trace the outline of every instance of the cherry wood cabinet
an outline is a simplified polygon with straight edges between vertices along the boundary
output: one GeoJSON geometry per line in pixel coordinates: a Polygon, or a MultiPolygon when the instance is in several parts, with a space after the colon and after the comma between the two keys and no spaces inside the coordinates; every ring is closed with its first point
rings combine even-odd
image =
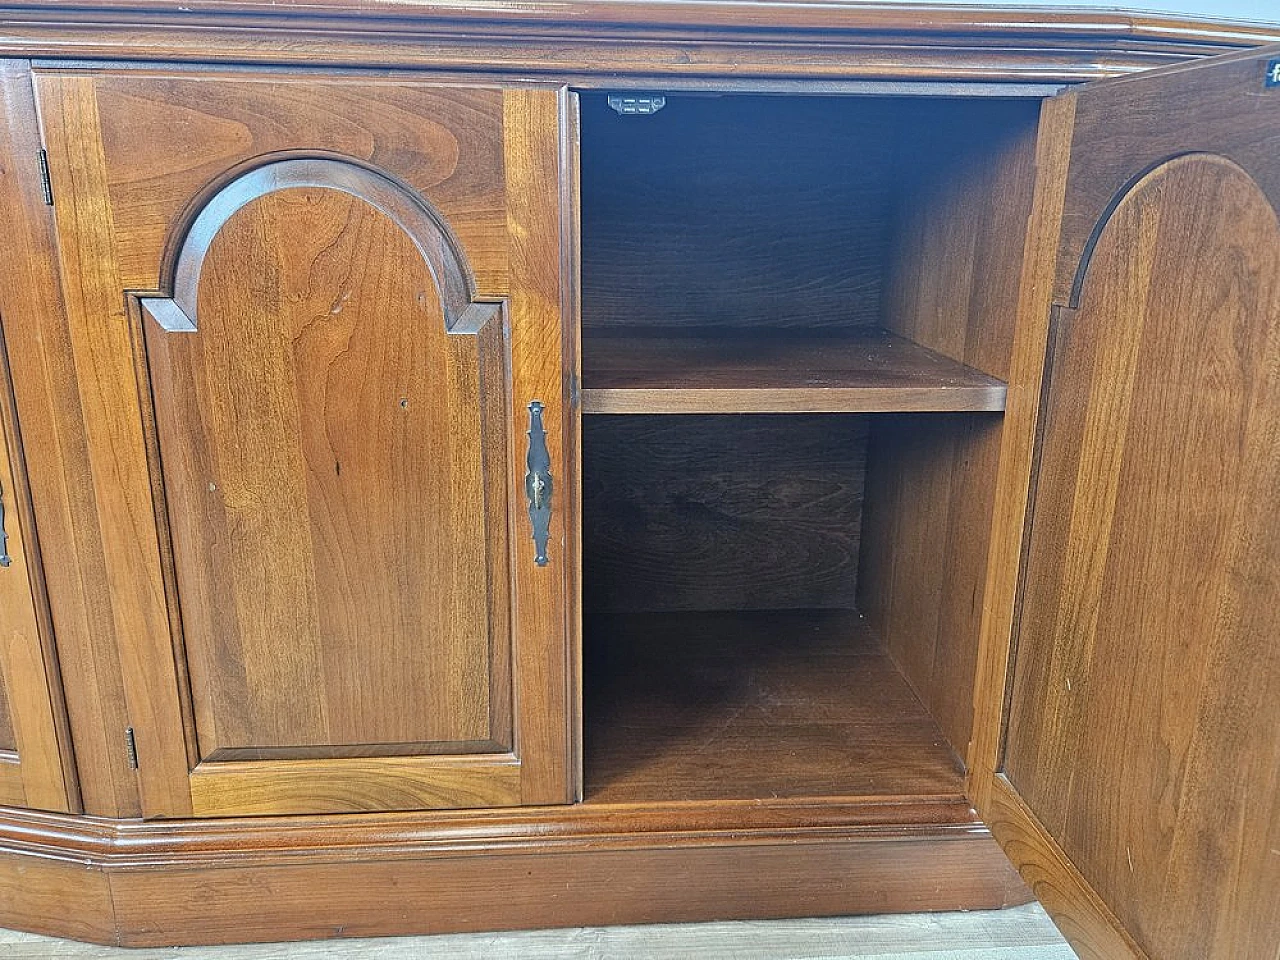
{"type": "Polygon", "coordinates": [[[0,310],[7,364],[0,480],[11,556],[0,618],[0,923],[133,945],[896,910],[977,909],[1040,898],[1084,957],[1267,957],[1280,937],[1280,683],[1277,646],[1280,323],[1280,46],[1280,29],[1110,15],[744,2],[468,6],[400,0],[370,12],[327,0],[281,15],[266,4],[85,1],[74,15],[39,2],[0,10],[4,123],[0,148],[0,310]]]}
{"type": "Polygon", "coordinates": [[[524,496],[527,446],[542,450],[537,482],[566,478],[561,346],[570,311],[560,309],[562,249],[568,100],[557,89],[204,75],[172,76],[39,68],[32,77],[51,181],[64,302],[86,417],[86,452],[102,537],[112,546],[109,584],[130,719],[128,731],[145,816],[302,813],[563,802],[572,798],[562,510],[536,545],[524,496]]]}

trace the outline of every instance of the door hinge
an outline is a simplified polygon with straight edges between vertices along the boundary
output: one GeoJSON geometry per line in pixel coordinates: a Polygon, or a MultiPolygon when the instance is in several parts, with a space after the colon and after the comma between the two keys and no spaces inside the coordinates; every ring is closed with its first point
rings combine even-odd
{"type": "Polygon", "coordinates": [[[626,95],[608,95],[607,100],[608,106],[621,116],[645,116],[654,114],[661,110],[666,104],[666,95],[646,94],[628,94],[626,95]]]}
{"type": "Polygon", "coordinates": [[[37,159],[44,200],[45,204],[51,206],[54,204],[47,152],[43,149],[39,149],[37,159]]]}
{"type": "Polygon", "coordinates": [[[137,770],[139,767],[135,733],[133,727],[127,727],[125,733],[125,742],[128,764],[130,769],[137,770]]]}
{"type": "Polygon", "coordinates": [[[568,391],[570,408],[574,410],[578,409],[580,401],[580,386],[578,374],[572,371],[569,375],[568,391]]]}

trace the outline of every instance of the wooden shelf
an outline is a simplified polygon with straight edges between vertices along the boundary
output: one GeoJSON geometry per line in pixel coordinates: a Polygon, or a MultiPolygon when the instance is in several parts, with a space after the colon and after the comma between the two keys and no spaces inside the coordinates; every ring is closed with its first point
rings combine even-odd
{"type": "Polygon", "coordinates": [[[592,332],[584,335],[582,409],[587,414],[830,413],[1003,411],[1007,386],[1003,382],[888,332],[879,331],[855,336],[803,336],[787,333],[728,330],[711,335],[664,331],[641,333],[592,332]]]}
{"type": "Polygon", "coordinates": [[[963,793],[963,766],[858,612],[803,609],[799,611],[640,614],[610,617],[587,633],[585,800],[601,802],[630,802],[828,797],[955,798],[963,793]]]}

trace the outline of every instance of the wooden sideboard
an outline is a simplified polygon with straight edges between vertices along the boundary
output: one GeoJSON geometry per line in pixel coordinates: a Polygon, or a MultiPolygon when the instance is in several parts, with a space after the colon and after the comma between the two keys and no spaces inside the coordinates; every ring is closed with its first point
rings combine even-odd
{"type": "Polygon", "coordinates": [[[990,908],[1039,897],[1083,957],[1273,958],[1280,930],[1280,171],[1280,28],[1109,13],[733,0],[562,2],[32,0],[0,6],[0,432],[0,924],[99,942],[150,945],[862,912],[990,908]]]}

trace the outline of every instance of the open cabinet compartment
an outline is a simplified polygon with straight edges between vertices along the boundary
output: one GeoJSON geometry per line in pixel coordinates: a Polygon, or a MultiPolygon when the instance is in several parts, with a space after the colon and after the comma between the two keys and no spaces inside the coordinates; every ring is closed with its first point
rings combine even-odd
{"type": "Polygon", "coordinates": [[[600,95],[582,96],[584,604],[584,790],[587,802],[801,798],[955,798],[962,796],[1001,423],[1026,225],[1030,212],[1037,103],[992,98],[675,96],[654,116],[617,116],[600,95]]]}

